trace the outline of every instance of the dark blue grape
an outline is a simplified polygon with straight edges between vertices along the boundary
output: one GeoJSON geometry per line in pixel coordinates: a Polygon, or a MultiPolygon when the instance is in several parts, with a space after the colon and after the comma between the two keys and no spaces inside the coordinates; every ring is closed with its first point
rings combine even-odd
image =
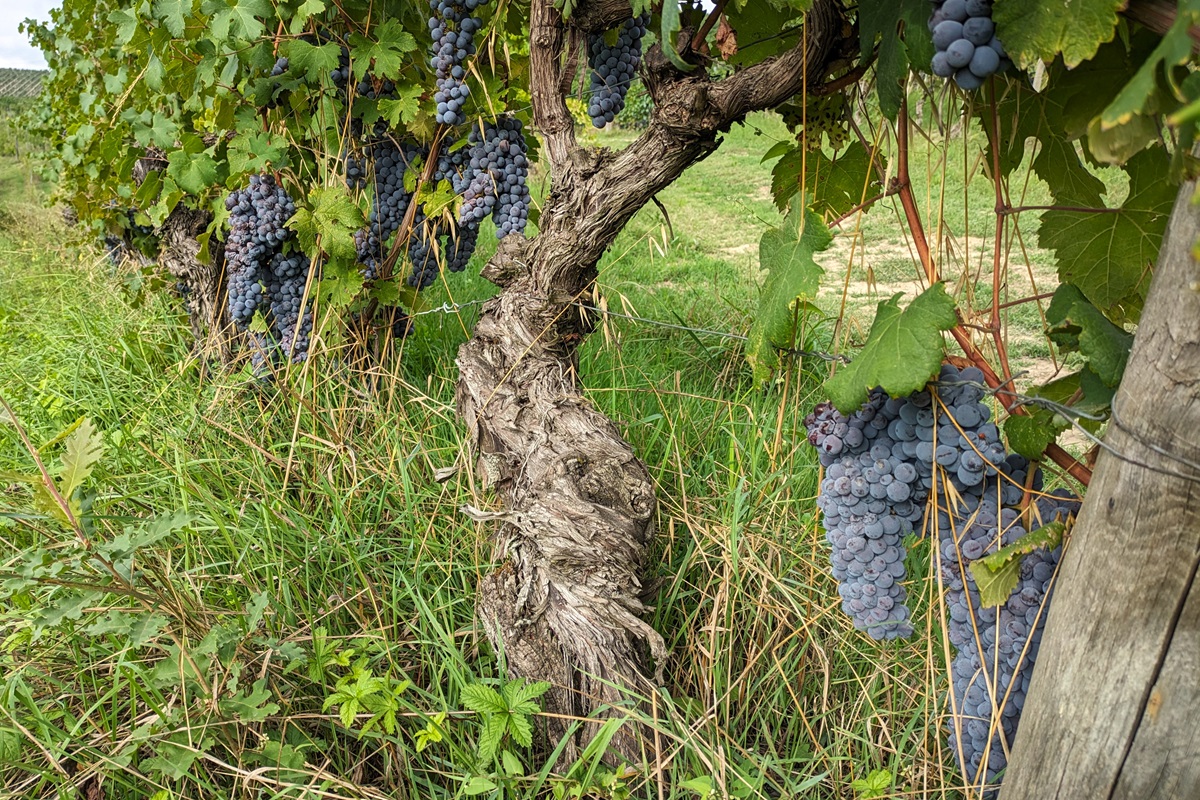
{"type": "Polygon", "coordinates": [[[642,40],[651,17],[648,12],[640,16],[627,19],[617,30],[615,44],[609,44],[606,37],[611,34],[589,35],[588,52],[590,79],[588,113],[593,125],[599,128],[612,121],[623,110],[627,93],[636,73],[642,57],[642,40]]]}

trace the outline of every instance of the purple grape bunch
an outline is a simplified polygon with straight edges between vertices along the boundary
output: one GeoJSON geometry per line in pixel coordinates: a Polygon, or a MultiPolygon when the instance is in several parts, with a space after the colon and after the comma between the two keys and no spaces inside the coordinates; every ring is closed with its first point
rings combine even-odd
{"type": "Polygon", "coordinates": [[[1035,550],[1021,557],[1017,586],[1002,606],[983,608],[970,564],[1024,536],[1027,531],[1077,513],[1081,502],[1068,490],[1042,491],[1042,475],[1023,456],[1007,453],[991,416],[981,371],[945,365],[930,387],[903,398],[891,398],[878,389],[849,417],[823,402],[805,420],[808,436],[826,470],[818,497],[842,607],[860,629],[877,638],[900,638],[913,633],[903,590],[904,534],[925,530],[937,543],[937,563],[943,587],[948,639],[957,651],[950,665],[951,683],[950,745],[966,778],[988,798],[995,796],[1027,694],[1061,550],[1035,550]],[[1034,501],[1021,509],[1028,489],[1034,501]]]}
{"type": "Polygon", "coordinates": [[[292,233],[284,225],[295,212],[295,205],[284,189],[278,185],[272,175],[252,175],[246,188],[233,192],[224,201],[229,215],[230,231],[225,248],[229,286],[228,301],[230,316],[239,329],[246,330],[257,309],[266,307],[268,299],[264,282],[267,278],[271,259],[292,233]]]}
{"type": "Polygon", "coordinates": [[[995,33],[991,0],[934,0],[934,8],[929,25],[936,51],[931,64],[932,71],[936,76],[954,80],[959,87],[967,91],[978,89],[986,78],[1011,67],[1012,63],[995,33]]]}
{"type": "Polygon", "coordinates": [[[474,36],[483,26],[482,20],[472,15],[473,11],[486,4],[487,0],[428,0],[432,14],[428,21],[433,41],[430,50],[430,65],[437,74],[437,90],[434,96],[436,107],[436,120],[439,124],[456,125],[465,121],[464,106],[470,93],[466,80],[465,60],[476,52],[474,36]]]}
{"type": "Polygon", "coordinates": [[[816,446],[826,470],[817,503],[822,510],[827,541],[831,546],[831,571],[838,584],[842,607],[858,629],[877,639],[905,638],[913,634],[903,582],[906,576],[903,536],[912,533],[922,514],[921,505],[913,501],[919,474],[887,431],[906,401],[896,401],[877,389],[863,406],[848,417],[829,404],[820,404],[805,420],[810,443],[816,446]]]}
{"type": "Polygon", "coordinates": [[[588,113],[594,127],[602,128],[623,110],[627,93],[635,76],[642,57],[642,40],[650,21],[649,12],[625,20],[617,30],[615,44],[608,44],[606,34],[590,35],[588,45],[588,61],[591,70],[588,113]]]}
{"type": "MultiPolygon", "coordinates": [[[[933,525],[939,544],[938,564],[945,593],[948,638],[957,652],[951,663],[951,704],[949,744],[965,777],[987,797],[994,797],[1000,775],[1007,765],[1036,660],[1061,548],[1034,550],[1021,558],[1017,586],[1001,607],[982,607],[970,564],[1027,534],[1020,510],[1005,502],[1024,493],[1007,494],[1001,489],[1006,480],[990,479],[987,492],[940,498],[933,525]]],[[[1078,513],[1079,501],[1065,489],[1040,496],[1029,508],[1031,528],[1078,513]]],[[[1028,465],[1022,457],[1012,454],[1001,470],[1009,481],[1021,478],[1028,465]]],[[[1040,473],[1032,484],[1040,488],[1040,473]]]]}
{"type": "Polygon", "coordinates": [[[467,227],[477,226],[486,216],[491,215],[496,225],[497,238],[501,239],[512,233],[523,233],[527,224],[530,204],[530,192],[527,184],[528,172],[527,148],[520,121],[514,117],[504,116],[495,122],[472,128],[468,141],[470,145],[464,170],[464,182],[454,186],[464,199],[460,214],[460,225],[467,227]]]}

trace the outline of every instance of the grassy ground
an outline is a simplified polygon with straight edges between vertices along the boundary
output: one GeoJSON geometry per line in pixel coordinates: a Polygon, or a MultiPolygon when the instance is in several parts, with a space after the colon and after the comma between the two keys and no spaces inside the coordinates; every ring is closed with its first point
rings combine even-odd
{"type": "MultiPolygon", "coordinates": [[[[581,366],[589,398],[614,418],[653,472],[662,504],[650,583],[653,623],[671,648],[662,688],[647,711],[627,711],[654,728],[666,760],[658,770],[601,768],[590,754],[565,775],[509,734],[499,760],[478,758],[486,720],[470,710],[479,685],[499,688],[500,663],[473,621],[473,586],[489,568],[491,525],[472,523],[458,508],[496,505],[473,481],[453,406],[454,354],[472,324],[474,309],[421,317],[400,358],[379,368],[376,385],[336,367],[278,389],[251,389],[239,375],[200,375],[177,301],[160,292],[135,302],[97,250],[67,244],[69,234],[25,193],[9,197],[0,232],[0,393],[16,414],[0,420],[0,575],[6,582],[0,634],[0,797],[101,797],[406,797],[496,796],[691,797],[820,798],[855,798],[852,781],[885,770],[880,797],[960,797],[941,727],[942,638],[926,596],[914,599],[919,636],[883,646],[854,631],[839,610],[813,501],[818,474],[801,426],[825,372],[804,363],[770,393],[753,390],[737,339],[656,328],[611,317],[584,348],[581,366]],[[103,451],[84,488],[86,527],[54,520],[13,474],[37,470],[18,433],[25,431],[51,470],[71,448],[55,438],[84,416],[103,434],[103,451]]],[[[733,333],[744,333],[756,303],[757,239],[776,219],[760,154],[784,129],[762,118],[731,132],[724,147],[661,195],[675,238],[656,207],[640,213],[600,266],[600,290],[611,309],[733,333]]],[[[905,283],[894,211],[882,205],[863,219],[868,242],[894,235],[888,260],[869,253],[850,270],[850,283],[869,283],[859,264],[905,283]]],[[[430,305],[485,298],[492,288],[476,276],[430,290],[430,305]]],[[[929,574],[927,548],[918,543],[910,553],[910,574],[929,574]]],[[[0,186],[28,185],[1,175],[0,186]]]]}

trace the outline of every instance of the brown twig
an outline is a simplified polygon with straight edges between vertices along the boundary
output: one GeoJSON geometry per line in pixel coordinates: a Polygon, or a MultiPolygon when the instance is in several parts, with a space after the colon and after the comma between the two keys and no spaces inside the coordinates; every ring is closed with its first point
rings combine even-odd
{"type": "Polygon", "coordinates": [[[897,122],[897,154],[898,168],[895,189],[899,195],[909,229],[929,285],[936,283],[940,279],[928,243],[912,189],[909,164],[909,127],[910,123],[906,97],[900,106],[897,122]]]}
{"type": "MultiPolygon", "coordinates": [[[[909,180],[908,147],[908,128],[909,120],[906,100],[901,104],[897,124],[897,154],[898,170],[896,185],[915,246],[930,285],[936,282],[938,277],[909,180]]],[[[951,334],[972,364],[982,372],[988,385],[997,390],[996,397],[1010,414],[1029,414],[1024,406],[1019,405],[1017,396],[1010,391],[1003,390],[1010,382],[1001,379],[972,341],[970,334],[962,323],[960,314],[960,323],[950,330],[951,334]]],[[[1085,486],[1090,482],[1091,471],[1055,443],[1051,443],[1045,451],[1047,456],[1085,486]]]]}
{"type": "Polygon", "coordinates": [[[996,99],[995,77],[990,78],[990,94],[991,128],[988,132],[992,139],[992,175],[996,201],[995,206],[997,210],[993,251],[993,265],[991,311],[990,323],[992,336],[1005,381],[1011,380],[1011,372],[1001,324],[1000,311],[1001,275],[1005,216],[998,212],[1007,206],[1004,196],[1000,160],[1000,125],[996,99]]]}
{"type": "Polygon", "coordinates": [[[877,53],[873,51],[869,58],[861,62],[847,73],[811,90],[809,94],[815,96],[827,96],[840,91],[858,82],[874,62],[877,53]]]}
{"type": "Polygon", "coordinates": [[[709,33],[723,13],[727,0],[717,0],[713,8],[709,13],[694,36],[690,43],[690,49],[693,51],[698,51],[700,47],[705,41],[709,33]]]}
{"type": "MultiPolygon", "coordinates": [[[[1176,22],[1178,10],[1176,3],[1169,0],[1129,0],[1127,7],[1122,13],[1125,17],[1146,27],[1160,35],[1165,35],[1176,22]]],[[[1189,29],[1189,35],[1193,40],[1193,50],[1200,50],[1200,29],[1194,26],[1189,29]]]]}
{"type": "Polygon", "coordinates": [[[857,213],[884,198],[895,195],[899,189],[893,186],[882,192],[858,204],[842,215],[828,223],[831,226],[839,226],[848,219],[857,213]]]}
{"type": "Polygon", "coordinates": [[[1052,298],[1055,292],[1047,292],[1026,297],[1016,300],[1007,302],[999,305],[999,309],[1005,309],[1031,302],[1052,298]]]}

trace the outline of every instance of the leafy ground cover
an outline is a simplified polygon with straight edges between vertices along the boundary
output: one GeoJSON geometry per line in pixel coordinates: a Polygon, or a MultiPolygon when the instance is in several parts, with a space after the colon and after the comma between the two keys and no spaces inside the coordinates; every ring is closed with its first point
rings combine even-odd
{"type": "MultiPolygon", "coordinates": [[[[492,509],[492,498],[473,479],[453,405],[454,353],[471,328],[475,307],[421,316],[399,353],[364,374],[335,361],[278,389],[256,389],[240,374],[214,374],[192,359],[180,302],[163,289],[138,292],[141,277],[72,237],[12,164],[0,178],[7,200],[0,230],[0,395],[14,410],[0,421],[0,569],[10,601],[0,613],[0,782],[12,796],[47,797],[74,785],[111,797],[448,797],[461,795],[643,797],[955,797],[957,779],[941,728],[942,636],[928,597],[916,599],[918,637],[882,647],[856,632],[840,613],[814,504],[817,471],[801,422],[827,372],[824,363],[796,362],[770,393],[753,390],[739,339],[606,317],[584,351],[580,367],[590,400],[614,418],[655,475],[661,504],[655,562],[646,589],[670,653],[660,693],[622,724],[648,724],[664,757],[661,768],[602,766],[593,750],[568,769],[551,773],[554,759],[527,747],[538,687],[504,686],[501,653],[493,653],[473,620],[473,586],[488,569],[490,524],[472,522],[459,508],[492,509]],[[47,465],[83,476],[79,528],[39,506],[20,478],[37,470],[22,431],[47,465]]],[[[764,117],[731,132],[728,144],[660,197],[670,222],[654,207],[639,215],[601,265],[598,294],[612,311],[736,335],[745,334],[756,300],[758,238],[779,219],[768,192],[771,164],[759,164],[757,137],[784,138],[784,128],[764,117]]],[[[848,234],[825,265],[849,289],[824,298],[824,312],[836,317],[843,293],[865,320],[872,301],[915,288],[895,213],[882,204],[861,220],[872,243],[894,227],[893,247],[849,256],[848,234]]],[[[429,308],[488,297],[490,284],[471,276],[428,291],[429,308]]],[[[856,337],[819,320],[807,344],[838,347],[856,337]]],[[[977,192],[980,172],[945,169],[946,197],[961,197],[963,180],[977,192]]],[[[929,571],[926,545],[913,542],[910,575],[929,571]]],[[[970,242],[964,217],[946,208],[946,229],[970,242]]]]}

